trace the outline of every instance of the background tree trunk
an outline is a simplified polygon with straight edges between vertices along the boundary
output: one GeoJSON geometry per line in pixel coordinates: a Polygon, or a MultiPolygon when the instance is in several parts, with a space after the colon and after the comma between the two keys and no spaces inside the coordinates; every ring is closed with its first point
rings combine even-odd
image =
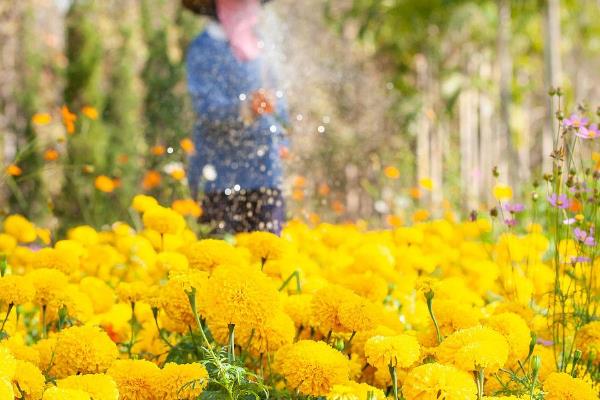
{"type": "MultiPolygon", "coordinates": [[[[547,0],[545,14],[545,46],[544,50],[545,60],[545,77],[547,89],[554,88],[560,86],[562,69],[560,51],[561,34],[560,19],[560,0],[547,0]]],[[[551,160],[549,156],[553,147],[553,137],[555,133],[555,118],[554,109],[555,105],[552,101],[552,97],[548,96],[548,100],[546,120],[543,132],[542,147],[543,154],[542,155],[543,170],[547,171],[550,167],[551,160]]]]}

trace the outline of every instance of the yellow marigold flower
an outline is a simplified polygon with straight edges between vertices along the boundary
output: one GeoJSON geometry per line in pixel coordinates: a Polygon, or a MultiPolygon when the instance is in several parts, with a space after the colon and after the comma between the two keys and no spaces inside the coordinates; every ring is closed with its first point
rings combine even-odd
{"type": "MultiPolygon", "coordinates": [[[[433,303],[433,311],[443,338],[461,329],[470,328],[478,325],[480,320],[481,315],[478,309],[462,302],[451,300],[438,299],[434,298],[433,303]]],[[[431,347],[437,344],[435,328],[430,318],[427,319],[427,328],[419,333],[418,337],[422,345],[431,347]]]]}
{"type": "Polygon", "coordinates": [[[77,116],[71,112],[67,106],[63,105],[61,109],[61,115],[63,123],[67,131],[67,133],[71,135],[75,133],[75,122],[77,118],[77,116]]]}
{"type": "Polygon", "coordinates": [[[136,303],[140,301],[144,298],[146,293],[148,289],[148,285],[146,283],[139,281],[130,283],[124,282],[119,283],[116,292],[119,300],[128,304],[132,303],[136,303]]]}
{"type": "Polygon", "coordinates": [[[34,253],[31,262],[32,267],[36,269],[40,269],[44,268],[57,270],[67,275],[73,275],[79,270],[80,262],[78,256],[72,252],[63,249],[49,248],[44,248],[34,253]]]}
{"type": "Polygon", "coordinates": [[[94,326],[74,326],[61,331],[57,336],[52,369],[50,373],[59,378],[63,378],[70,375],[96,373],[100,373],[106,371],[117,357],[118,353],[116,345],[105,332],[94,326]],[[85,353],[85,357],[80,356],[85,353]]]}
{"type": "Polygon", "coordinates": [[[403,368],[407,368],[417,361],[420,355],[420,347],[415,337],[408,335],[399,335],[395,336],[375,336],[367,340],[364,347],[365,354],[369,363],[379,369],[385,369],[389,366],[403,368]]]}
{"type": "Polygon", "coordinates": [[[205,367],[199,363],[183,364],[167,363],[160,373],[157,398],[168,400],[196,400],[208,383],[208,373],[205,367]]]}
{"type": "Polygon", "coordinates": [[[83,391],[74,389],[61,388],[55,387],[51,387],[45,391],[43,395],[42,400],[92,400],[89,394],[83,391]]]}
{"type": "Polygon", "coordinates": [[[292,344],[296,332],[294,324],[290,317],[286,314],[282,312],[278,312],[265,323],[256,327],[249,326],[250,330],[247,334],[248,338],[252,337],[250,344],[250,352],[255,355],[270,353],[276,351],[285,345],[292,344]]]}
{"type": "Polygon", "coordinates": [[[91,106],[85,106],[83,107],[82,107],[81,111],[83,115],[92,120],[95,120],[99,117],[97,109],[91,106]]]}
{"type": "Polygon", "coordinates": [[[160,252],[157,257],[157,267],[163,272],[183,272],[189,270],[189,263],[187,258],[182,254],[178,252],[160,252]]]}
{"type": "Polygon", "coordinates": [[[4,221],[3,225],[5,233],[6,233],[14,237],[18,242],[23,243],[29,243],[35,241],[37,237],[35,226],[25,218],[20,215],[12,215],[7,217],[4,221]]]}
{"type": "Polygon", "coordinates": [[[100,175],[95,178],[94,183],[95,188],[102,192],[107,193],[112,193],[115,189],[116,188],[115,181],[109,177],[105,175],[100,175]]]}
{"type": "Polygon", "coordinates": [[[179,234],[186,226],[185,221],[181,215],[170,209],[160,206],[155,206],[145,211],[143,215],[143,222],[146,227],[155,231],[161,234],[179,234]]]}
{"type": "Polygon", "coordinates": [[[15,305],[27,303],[33,300],[35,293],[35,288],[29,279],[21,276],[9,275],[8,276],[0,277],[0,304],[15,305]]]}
{"type": "Polygon", "coordinates": [[[186,173],[184,169],[179,167],[176,167],[169,172],[169,175],[174,179],[178,181],[180,181],[186,177],[186,173]]]}
{"type": "Polygon", "coordinates": [[[419,180],[419,185],[424,189],[428,191],[432,191],[433,189],[433,180],[430,178],[423,178],[419,180]]]}
{"type": "Polygon", "coordinates": [[[5,377],[9,379],[13,378],[15,374],[17,361],[16,360],[11,353],[6,347],[0,346],[0,377],[5,377]]]}
{"type": "Polygon", "coordinates": [[[102,280],[95,277],[89,276],[83,278],[80,282],[79,286],[80,290],[88,296],[91,301],[95,314],[102,313],[109,311],[113,305],[115,300],[115,294],[112,288],[102,280]]]}
{"type": "Polygon", "coordinates": [[[486,372],[492,373],[503,367],[507,360],[509,351],[507,340],[498,332],[490,328],[478,326],[471,328],[460,330],[447,337],[436,350],[436,356],[439,362],[446,364],[452,364],[465,371],[476,371],[482,367],[486,372]]]}
{"type": "Polygon", "coordinates": [[[52,120],[52,116],[48,113],[35,113],[32,117],[31,122],[36,125],[41,126],[49,124],[52,120]]]}
{"type": "Polygon", "coordinates": [[[250,233],[237,234],[236,238],[238,246],[246,248],[249,250],[254,260],[262,262],[263,264],[268,260],[274,260],[283,258],[289,250],[290,243],[271,232],[254,232],[250,233]]]}
{"type": "MultiPolygon", "coordinates": [[[[74,320],[82,322],[87,322],[92,318],[94,311],[92,303],[88,296],[80,290],[77,285],[68,285],[64,291],[62,298],[62,305],[66,307],[68,315],[74,320]]],[[[47,315],[47,321],[50,322],[58,319],[59,307],[55,305],[49,305],[47,315]]]]}
{"type": "Polygon", "coordinates": [[[27,361],[32,363],[35,365],[39,365],[39,353],[34,347],[26,345],[24,341],[23,334],[17,333],[2,342],[2,345],[11,352],[14,358],[18,360],[27,361]]]}
{"type": "MultiPolygon", "coordinates": [[[[162,308],[168,317],[179,324],[185,330],[188,325],[192,325],[196,323],[194,315],[187,295],[184,290],[183,286],[175,280],[169,280],[165,285],[161,287],[160,294],[160,299],[162,308]]],[[[198,293],[196,297],[200,297],[200,293],[198,293]]],[[[203,314],[202,310],[198,311],[203,314]]]]}
{"type": "Polygon", "coordinates": [[[352,332],[364,331],[367,330],[372,329],[381,324],[383,319],[383,311],[382,307],[372,302],[357,295],[353,295],[344,299],[340,305],[338,312],[338,317],[341,324],[348,330],[352,332]]]}
{"type": "Polygon", "coordinates": [[[598,398],[597,394],[588,383],[581,379],[572,377],[566,373],[553,372],[547,377],[543,385],[543,390],[547,393],[544,397],[545,400],[597,400],[598,398]]]}
{"type": "Polygon", "coordinates": [[[531,338],[530,330],[526,323],[519,315],[512,313],[502,313],[494,315],[487,321],[486,326],[490,327],[503,335],[507,341],[509,346],[509,351],[508,360],[510,365],[516,364],[518,360],[524,360],[528,355],[531,338]]]}
{"type": "Polygon", "coordinates": [[[68,279],[66,275],[60,271],[55,269],[41,268],[32,271],[26,275],[30,280],[35,288],[36,291],[34,299],[34,303],[44,306],[58,308],[63,304],[64,296],[64,292],[68,284],[68,279]]]}
{"type": "Polygon", "coordinates": [[[117,384],[119,392],[120,400],[159,400],[158,394],[158,390],[161,384],[161,371],[154,363],[143,360],[118,360],[108,369],[108,374],[114,379],[117,384]]]}
{"type": "Polygon", "coordinates": [[[275,358],[275,368],[285,378],[288,388],[296,390],[305,395],[316,396],[324,396],[328,394],[335,384],[339,384],[349,381],[349,361],[344,355],[323,342],[317,342],[309,340],[303,340],[294,344],[285,346],[278,351],[275,358]]]}
{"type": "Polygon", "coordinates": [[[16,248],[17,244],[17,239],[12,236],[5,233],[0,233],[0,254],[8,254],[12,252],[12,250],[16,248]]]}
{"type": "Polygon", "coordinates": [[[441,399],[452,400],[476,400],[477,390],[473,377],[467,373],[452,366],[433,363],[429,363],[417,367],[411,370],[405,379],[402,389],[404,397],[408,400],[437,400],[441,399]]]}
{"type": "Polygon", "coordinates": [[[31,347],[37,352],[39,357],[39,361],[37,364],[38,368],[43,371],[48,371],[50,367],[53,360],[54,351],[56,344],[56,335],[51,335],[49,338],[40,340],[31,347]]]}
{"type": "MultiPolygon", "coordinates": [[[[358,355],[366,357],[364,351],[366,342],[373,337],[378,336],[395,336],[400,333],[388,327],[380,325],[373,329],[367,331],[357,332],[354,337],[352,341],[352,352],[358,355]]],[[[387,372],[387,365],[386,370],[387,372]]]]}
{"type": "Polygon", "coordinates": [[[329,285],[316,291],[313,295],[311,306],[312,320],[323,334],[327,335],[330,331],[335,332],[349,332],[348,328],[341,323],[339,315],[341,305],[348,299],[356,295],[349,290],[335,285],[329,285]]]}
{"type": "Polygon", "coordinates": [[[196,218],[200,217],[202,214],[202,209],[196,201],[192,199],[182,199],[173,201],[171,206],[173,210],[177,212],[183,216],[190,216],[196,218]]]}
{"type": "Polygon", "coordinates": [[[97,231],[91,226],[84,225],[73,228],[69,230],[67,235],[68,239],[76,241],[86,246],[90,246],[95,245],[99,243],[99,235],[97,231]]]}
{"type": "Polygon", "coordinates": [[[576,339],[576,345],[579,350],[581,350],[585,359],[595,356],[596,357],[595,362],[597,365],[600,361],[600,321],[593,321],[583,326],[578,332],[576,339]]]}
{"type": "Polygon", "coordinates": [[[195,153],[195,146],[193,142],[190,138],[185,138],[180,141],[180,145],[182,149],[186,154],[191,155],[195,153]]]}
{"type": "Polygon", "coordinates": [[[0,399],[12,400],[15,398],[15,394],[13,390],[13,387],[10,381],[6,378],[2,376],[0,376],[0,399]]]}
{"type": "Polygon", "coordinates": [[[80,390],[89,394],[93,400],[119,400],[119,394],[116,382],[114,380],[111,376],[102,374],[89,374],[87,375],[74,375],[57,381],[57,387],[64,389],[71,389],[80,390]]]}
{"type": "Polygon", "coordinates": [[[332,389],[326,398],[330,400],[364,400],[368,399],[375,400],[385,400],[386,396],[382,390],[364,383],[358,383],[354,381],[350,381],[346,383],[333,385],[332,389]]]}
{"type": "Polygon", "coordinates": [[[151,208],[159,205],[157,200],[153,197],[145,195],[136,195],[132,201],[131,207],[137,211],[141,213],[146,211],[151,208]]]}
{"type": "Polygon", "coordinates": [[[499,184],[493,188],[493,195],[498,201],[509,200],[513,197],[513,191],[511,187],[507,185],[499,184]]]}
{"type": "Polygon", "coordinates": [[[293,320],[296,326],[301,326],[308,327],[310,324],[312,295],[308,294],[296,294],[284,298],[283,305],[284,310],[293,320]]]}
{"type": "Polygon", "coordinates": [[[16,365],[16,371],[13,379],[14,389],[15,393],[21,393],[25,394],[24,399],[31,400],[40,400],[44,391],[45,379],[38,367],[31,363],[26,361],[17,360],[16,365]]]}
{"type": "Polygon", "coordinates": [[[206,291],[206,306],[207,318],[211,319],[223,320],[229,324],[244,324],[245,322],[253,324],[261,324],[273,317],[280,307],[280,299],[278,290],[273,281],[262,272],[256,268],[240,266],[231,266],[223,265],[214,269],[209,281],[206,291]]]}
{"type": "Polygon", "coordinates": [[[190,244],[182,249],[182,253],[188,258],[190,268],[209,272],[219,265],[245,265],[246,261],[239,250],[235,248],[230,244],[222,240],[210,239],[205,239],[190,244]]]}
{"type": "Polygon", "coordinates": [[[5,170],[8,175],[13,177],[17,177],[21,175],[22,175],[23,170],[18,165],[14,164],[11,164],[7,166],[5,170]]]}

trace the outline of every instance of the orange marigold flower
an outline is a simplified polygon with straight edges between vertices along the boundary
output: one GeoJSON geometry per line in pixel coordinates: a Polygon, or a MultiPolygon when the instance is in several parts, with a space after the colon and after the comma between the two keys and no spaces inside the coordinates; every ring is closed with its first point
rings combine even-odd
{"type": "Polygon", "coordinates": [[[293,181],[293,186],[298,188],[306,186],[307,182],[307,179],[303,176],[299,176],[296,176],[293,181]]]}
{"type": "Polygon", "coordinates": [[[159,186],[162,180],[161,176],[159,172],[155,170],[149,170],[151,171],[147,171],[143,179],[142,185],[144,190],[150,190],[155,188],[159,186]]]}
{"type": "Polygon", "coordinates": [[[66,129],[68,134],[74,134],[75,132],[75,121],[77,120],[77,116],[70,111],[66,105],[64,105],[61,109],[61,115],[63,123],[66,129]]]}
{"type": "Polygon", "coordinates": [[[150,150],[153,155],[156,156],[161,156],[165,154],[166,150],[165,146],[161,145],[154,145],[156,146],[152,146],[150,150]]]}
{"type": "Polygon", "coordinates": [[[84,106],[81,110],[82,114],[83,114],[88,118],[92,120],[97,120],[99,115],[97,109],[91,106],[84,106]]]}
{"type": "Polygon", "coordinates": [[[292,196],[293,200],[298,201],[302,201],[304,198],[304,191],[301,189],[294,189],[292,192],[292,196]]]}
{"type": "Polygon", "coordinates": [[[419,222],[423,222],[429,219],[430,214],[428,210],[422,209],[420,209],[415,211],[412,217],[413,221],[413,222],[417,223],[419,222]]]}
{"type": "Polygon", "coordinates": [[[195,150],[195,147],[193,141],[189,138],[185,138],[180,141],[180,145],[182,149],[186,154],[190,155],[194,154],[195,150]]]}
{"type": "Polygon", "coordinates": [[[325,196],[329,195],[331,191],[330,186],[326,183],[321,183],[319,186],[318,191],[319,195],[324,196],[325,196]]]}
{"type": "Polygon", "coordinates": [[[20,176],[22,173],[23,172],[21,168],[15,164],[11,164],[6,167],[6,173],[11,176],[16,177],[20,176]]]}
{"type": "Polygon", "coordinates": [[[337,200],[333,201],[333,202],[331,207],[334,212],[339,215],[340,214],[344,213],[345,209],[345,207],[344,205],[341,201],[337,200]]]}
{"type": "Polygon", "coordinates": [[[50,114],[46,113],[38,113],[34,114],[31,120],[33,124],[40,126],[49,124],[52,120],[52,118],[50,114]]]}
{"type": "Polygon", "coordinates": [[[59,157],[59,153],[56,149],[52,148],[48,148],[44,153],[43,157],[45,161],[56,161],[59,157]]]}
{"type": "Polygon", "coordinates": [[[403,220],[400,216],[394,215],[387,215],[386,218],[386,223],[390,226],[396,228],[401,227],[403,224],[403,220]]]}
{"type": "Polygon", "coordinates": [[[384,174],[387,178],[392,179],[398,179],[400,176],[400,172],[398,168],[394,166],[388,166],[384,168],[384,174]]]}
{"type": "Polygon", "coordinates": [[[97,189],[105,193],[110,193],[114,191],[116,187],[115,181],[109,177],[104,175],[101,175],[96,177],[94,184],[96,188],[97,189]]]}
{"type": "Polygon", "coordinates": [[[412,187],[409,192],[410,196],[414,199],[418,199],[422,197],[421,189],[417,187],[412,187]]]}

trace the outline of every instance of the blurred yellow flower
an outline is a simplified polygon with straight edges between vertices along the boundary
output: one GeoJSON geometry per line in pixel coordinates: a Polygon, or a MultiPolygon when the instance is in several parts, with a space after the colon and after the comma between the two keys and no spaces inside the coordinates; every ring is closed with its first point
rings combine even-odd
{"type": "Polygon", "coordinates": [[[182,149],[186,154],[191,155],[195,153],[195,147],[193,141],[189,138],[185,138],[180,141],[180,145],[182,149]]]}
{"type": "Polygon", "coordinates": [[[183,216],[190,216],[196,218],[200,217],[202,214],[202,210],[199,204],[195,200],[191,199],[181,199],[173,201],[171,206],[173,210],[177,212],[183,216]]]}
{"type": "Polygon", "coordinates": [[[84,106],[81,110],[82,114],[88,118],[92,120],[97,120],[99,115],[97,109],[91,106],[84,106]]]}
{"type": "Polygon", "coordinates": [[[400,171],[397,167],[393,166],[388,166],[384,168],[384,174],[387,178],[392,179],[399,179],[400,175],[400,171]]]}
{"type": "Polygon", "coordinates": [[[31,120],[33,124],[40,126],[46,125],[49,124],[52,120],[52,116],[48,113],[37,113],[33,115],[31,120]]]}
{"type": "Polygon", "coordinates": [[[107,193],[111,193],[115,190],[116,186],[115,181],[109,177],[104,175],[100,175],[95,178],[94,184],[95,188],[102,192],[107,193]]]}
{"type": "Polygon", "coordinates": [[[431,191],[433,190],[433,180],[430,178],[423,178],[419,180],[419,186],[426,190],[431,191]]]}
{"type": "Polygon", "coordinates": [[[493,189],[493,195],[496,200],[501,201],[510,200],[513,196],[513,191],[511,187],[507,185],[501,184],[497,184],[493,189]]]}

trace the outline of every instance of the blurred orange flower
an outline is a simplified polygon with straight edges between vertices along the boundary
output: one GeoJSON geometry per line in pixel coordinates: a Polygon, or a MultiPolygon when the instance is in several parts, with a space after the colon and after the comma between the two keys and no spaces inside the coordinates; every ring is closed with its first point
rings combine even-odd
{"type": "Polygon", "coordinates": [[[583,209],[582,203],[578,200],[573,198],[569,206],[569,210],[573,212],[578,213],[582,211],[583,209]]]}
{"type": "Polygon", "coordinates": [[[384,168],[384,174],[387,178],[392,179],[397,179],[400,177],[400,173],[399,169],[393,166],[388,166],[384,168]]]}
{"type": "Polygon", "coordinates": [[[422,222],[426,221],[429,217],[430,215],[429,211],[428,211],[424,209],[419,209],[414,212],[412,218],[414,223],[422,222]]]}
{"type": "Polygon", "coordinates": [[[95,107],[89,106],[84,106],[81,110],[82,113],[88,118],[92,120],[96,120],[98,117],[98,112],[95,107]]]}
{"type": "Polygon", "coordinates": [[[292,199],[296,201],[302,201],[304,198],[304,191],[301,189],[297,188],[292,190],[292,199]]]}
{"type": "Polygon", "coordinates": [[[180,145],[182,149],[186,154],[190,155],[194,154],[195,150],[195,147],[193,141],[189,138],[185,138],[180,141],[180,145]]]}
{"type": "Polygon", "coordinates": [[[328,184],[327,183],[323,183],[319,185],[318,191],[319,195],[324,196],[326,196],[330,194],[331,190],[328,184]]]}
{"type": "Polygon", "coordinates": [[[155,170],[151,170],[147,171],[143,179],[142,185],[143,189],[148,190],[154,189],[160,185],[162,179],[161,176],[159,172],[155,170]]]}
{"type": "Polygon", "coordinates": [[[341,201],[337,200],[336,200],[332,202],[332,206],[331,207],[334,212],[339,215],[340,214],[341,214],[345,211],[345,207],[343,203],[341,201]]]}
{"type": "Polygon", "coordinates": [[[106,193],[110,193],[114,191],[116,187],[115,181],[109,177],[104,175],[100,175],[95,178],[94,186],[100,191],[106,193]]]}
{"type": "Polygon", "coordinates": [[[306,186],[307,181],[305,177],[300,175],[299,175],[295,177],[293,181],[293,186],[296,187],[302,187],[306,186]]]}
{"type": "Polygon", "coordinates": [[[66,105],[63,105],[61,109],[61,114],[63,123],[66,129],[68,134],[73,134],[75,131],[75,121],[77,120],[77,116],[70,111],[66,105]]]}
{"type": "Polygon", "coordinates": [[[152,154],[156,156],[160,156],[164,155],[166,150],[164,145],[156,145],[154,146],[152,146],[150,150],[152,154]]]}
{"type": "Polygon", "coordinates": [[[175,200],[172,204],[172,209],[178,213],[183,216],[191,216],[197,218],[202,215],[202,209],[197,202],[192,199],[184,199],[180,200],[175,200]]]}
{"type": "Polygon", "coordinates": [[[386,223],[390,226],[394,228],[397,228],[402,226],[403,224],[403,220],[400,216],[394,215],[387,215],[386,218],[386,223]]]}
{"type": "Polygon", "coordinates": [[[52,148],[50,148],[44,151],[43,157],[45,161],[56,161],[59,157],[59,153],[56,149],[52,148]]]}
{"type": "Polygon", "coordinates": [[[22,170],[20,167],[15,164],[11,164],[6,167],[6,173],[11,176],[16,177],[21,175],[23,171],[22,170]]]}
{"type": "Polygon", "coordinates": [[[119,154],[117,158],[117,162],[120,164],[127,164],[129,161],[129,156],[126,154],[119,154]]]}
{"type": "Polygon", "coordinates": [[[411,197],[414,199],[418,199],[422,197],[421,189],[417,187],[412,187],[409,192],[411,197]]]}
{"type": "Polygon", "coordinates": [[[321,220],[319,215],[315,213],[310,213],[308,217],[309,221],[314,225],[315,225],[319,224],[321,220]]]}
{"type": "Polygon", "coordinates": [[[33,115],[32,119],[32,123],[39,126],[45,125],[49,124],[52,120],[52,118],[50,114],[46,113],[37,113],[33,115]]]}

